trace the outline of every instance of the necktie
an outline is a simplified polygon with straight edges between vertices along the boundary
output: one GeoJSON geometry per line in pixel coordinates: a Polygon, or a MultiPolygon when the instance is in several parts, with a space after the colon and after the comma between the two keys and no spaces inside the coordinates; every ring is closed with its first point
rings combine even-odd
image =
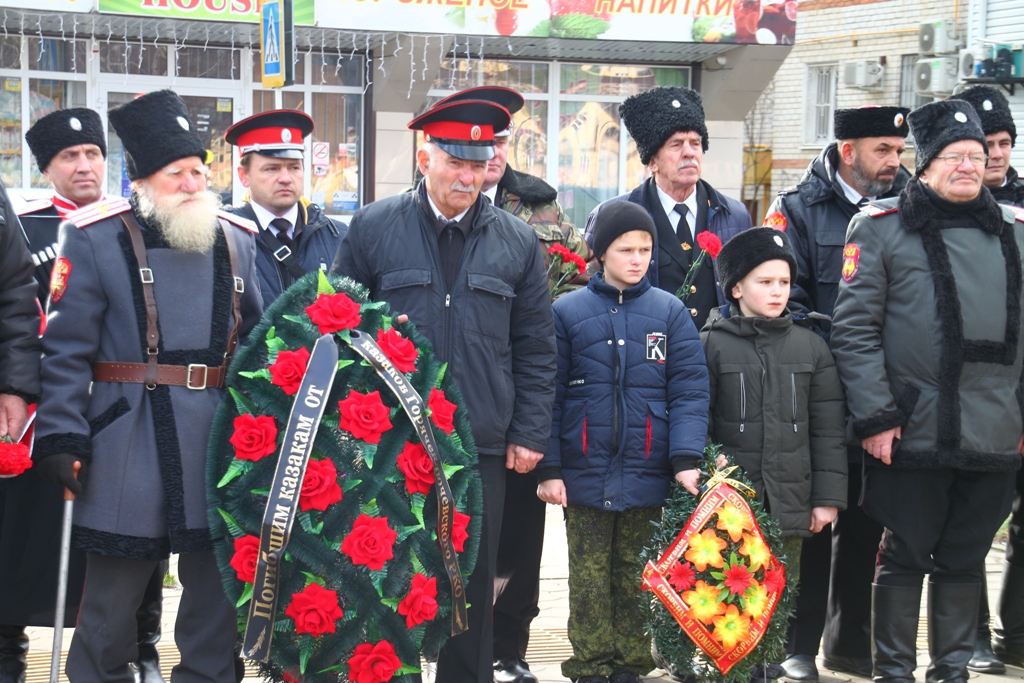
{"type": "Polygon", "coordinates": [[[288,234],[288,232],[291,227],[289,221],[283,218],[276,218],[271,221],[270,225],[277,229],[278,232],[276,236],[279,242],[289,248],[289,249],[294,255],[295,251],[295,244],[293,239],[288,234]]]}
{"type": "Polygon", "coordinates": [[[681,242],[692,243],[692,235],[687,218],[689,211],[688,206],[682,203],[675,204],[675,211],[681,216],[676,227],[676,233],[681,242]]]}

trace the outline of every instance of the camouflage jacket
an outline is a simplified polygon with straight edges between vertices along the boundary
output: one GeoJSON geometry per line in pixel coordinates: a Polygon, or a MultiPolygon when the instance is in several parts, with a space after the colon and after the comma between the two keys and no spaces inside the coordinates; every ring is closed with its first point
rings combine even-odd
{"type": "MultiPolygon", "coordinates": [[[[571,223],[557,200],[557,191],[540,178],[514,170],[508,165],[499,184],[495,204],[500,208],[524,221],[534,229],[538,236],[544,252],[546,266],[550,265],[547,250],[555,244],[561,244],[588,262],[592,257],[590,250],[581,232],[571,223]]],[[[560,287],[557,296],[584,286],[589,278],[585,273],[573,277],[560,287]]],[[[564,266],[560,271],[549,276],[549,291],[553,290],[564,271],[564,266]]]]}

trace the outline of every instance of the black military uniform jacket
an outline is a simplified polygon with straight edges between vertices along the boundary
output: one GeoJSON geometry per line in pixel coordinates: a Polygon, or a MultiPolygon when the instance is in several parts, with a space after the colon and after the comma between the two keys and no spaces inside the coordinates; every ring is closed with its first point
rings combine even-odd
{"type": "Polygon", "coordinates": [[[1008,170],[1006,178],[1006,182],[1003,186],[996,188],[989,188],[991,193],[998,203],[1024,207],[1024,181],[1018,175],[1017,171],[1011,166],[1008,170]]]}

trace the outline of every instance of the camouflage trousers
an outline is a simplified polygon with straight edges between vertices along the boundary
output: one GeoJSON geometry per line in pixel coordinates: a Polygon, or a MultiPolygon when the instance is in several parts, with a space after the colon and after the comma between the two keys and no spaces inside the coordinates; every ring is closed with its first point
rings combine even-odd
{"type": "Polygon", "coordinates": [[[570,608],[568,635],[574,655],[562,664],[562,675],[571,679],[587,676],[609,676],[620,673],[646,674],[654,668],[651,652],[651,639],[645,632],[646,613],[640,599],[641,550],[650,542],[654,529],[650,522],[660,520],[661,508],[644,508],[618,512],[607,512],[591,508],[574,506],[566,509],[566,532],[568,541],[570,608]]]}

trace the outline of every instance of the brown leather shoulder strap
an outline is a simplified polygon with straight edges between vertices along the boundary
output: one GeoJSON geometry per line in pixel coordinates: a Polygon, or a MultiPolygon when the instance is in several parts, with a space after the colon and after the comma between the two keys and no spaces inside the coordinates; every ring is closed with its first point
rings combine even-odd
{"type": "Polygon", "coordinates": [[[147,386],[155,386],[158,381],[158,371],[157,367],[159,340],[157,309],[153,287],[153,273],[148,264],[147,254],[140,227],[130,210],[120,215],[130,237],[133,249],[139,268],[139,276],[141,281],[147,316],[147,337],[146,341],[148,352],[146,377],[145,378],[147,386]]]}
{"type": "Polygon", "coordinates": [[[238,249],[234,228],[230,223],[223,219],[219,219],[219,223],[224,233],[228,252],[232,276],[233,288],[232,298],[234,322],[230,332],[225,357],[225,365],[229,362],[237,345],[238,337],[242,321],[241,310],[241,296],[244,291],[244,281],[240,275],[238,263],[238,249]]]}

